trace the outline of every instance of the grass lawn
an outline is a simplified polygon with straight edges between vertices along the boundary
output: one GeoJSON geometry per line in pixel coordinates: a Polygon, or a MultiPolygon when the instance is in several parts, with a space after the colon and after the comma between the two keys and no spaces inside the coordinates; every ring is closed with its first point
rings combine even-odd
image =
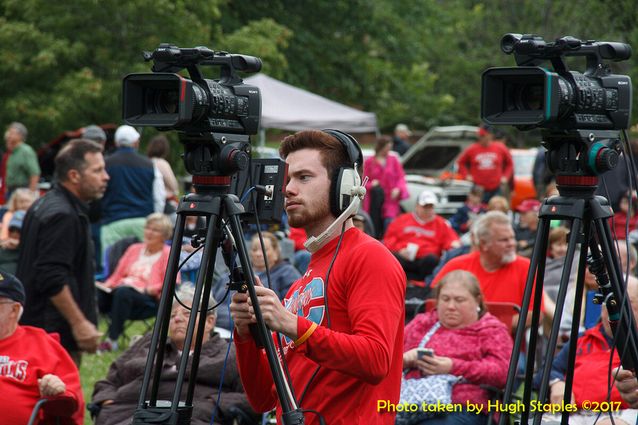
{"type": "MultiPolygon", "coordinates": [[[[82,358],[82,362],[80,370],[80,374],[83,393],[86,404],[90,403],[94,385],[97,381],[106,377],[110,365],[127,347],[122,345],[122,338],[120,338],[120,346],[118,351],[99,354],[84,354],[82,358]]],[[[146,325],[141,321],[133,321],[126,330],[126,336],[142,335],[146,329],[146,325]]],[[[107,324],[104,320],[100,320],[99,327],[101,332],[106,333],[107,324]]],[[[89,425],[93,423],[87,410],[85,412],[85,419],[84,424],[89,425]]]]}

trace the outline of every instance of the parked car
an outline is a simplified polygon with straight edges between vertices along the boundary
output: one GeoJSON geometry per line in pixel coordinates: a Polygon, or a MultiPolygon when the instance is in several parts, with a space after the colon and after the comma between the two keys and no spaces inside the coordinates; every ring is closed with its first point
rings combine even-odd
{"type": "Polygon", "coordinates": [[[472,126],[448,126],[446,127],[434,127],[410,148],[401,159],[406,175],[406,180],[410,197],[402,201],[401,206],[405,211],[413,211],[416,205],[416,200],[420,192],[427,189],[435,193],[439,201],[434,210],[439,214],[447,217],[452,215],[463,205],[472,186],[471,182],[459,179],[457,174],[456,161],[459,155],[476,140],[478,127],[472,126]]]}

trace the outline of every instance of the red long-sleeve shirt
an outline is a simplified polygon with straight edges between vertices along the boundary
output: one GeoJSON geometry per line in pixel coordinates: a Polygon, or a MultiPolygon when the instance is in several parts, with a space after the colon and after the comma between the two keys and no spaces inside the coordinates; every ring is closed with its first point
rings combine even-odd
{"type": "Polygon", "coordinates": [[[458,241],[459,237],[449,223],[443,218],[439,216],[435,216],[431,221],[424,222],[418,218],[415,213],[404,213],[395,219],[389,226],[384,236],[383,244],[392,252],[397,252],[406,247],[408,243],[413,243],[419,246],[416,256],[416,258],[421,258],[427,255],[432,254],[440,257],[443,251],[447,250],[451,247],[453,242],[458,241]]]}
{"type": "MultiPolygon", "coordinates": [[[[344,234],[342,243],[327,282],[326,274],[335,252],[338,237],[313,254],[307,273],[292,285],[284,301],[285,308],[298,315],[298,336],[302,336],[315,324],[319,324],[306,341],[296,347],[290,339],[283,337],[282,344],[295,393],[298,398],[306,391],[300,407],[319,411],[329,425],[355,424],[366,425],[394,425],[394,414],[377,412],[377,400],[398,401],[402,371],[405,276],[399,264],[380,243],[352,227],[344,234]],[[327,285],[327,298],[323,291],[327,285]],[[312,377],[319,366],[316,376],[312,377]]],[[[257,348],[252,338],[241,340],[235,335],[239,371],[250,403],[256,411],[267,411],[275,407],[280,418],[281,411],[264,351],[257,348]]],[[[309,413],[304,416],[308,425],[319,424],[317,416],[309,413]]]]}
{"type": "Polygon", "coordinates": [[[80,382],[79,371],[66,351],[51,335],[41,329],[28,326],[18,326],[15,332],[7,338],[0,340],[0,399],[0,411],[2,415],[1,424],[26,424],[37,401],[41,398],[37,380],[47,374],[57,375],[66,385],[66,391],[64,395],[74,398],[78,404],[78,408],[72,416],[72,423],[79,425],[84,424],[84,402],[80,382]]]}
{"type": "Polygon", "coordinates": [[[501,183],[501,179],[504,177],[509,181],[513,174],[513,161],[510,153],[506,146],[502,143],[492,141],[486,147],[476,142],[465,150],[457,160],[460,177],[464,179],[470,174],[474,183],[481,186],[487,191],[492,191],[498,189],[501,183]]]}

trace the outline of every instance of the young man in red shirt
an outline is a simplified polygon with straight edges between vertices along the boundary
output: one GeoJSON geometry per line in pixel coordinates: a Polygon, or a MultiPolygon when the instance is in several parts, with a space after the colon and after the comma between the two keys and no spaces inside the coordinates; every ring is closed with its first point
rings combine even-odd
{"type": "Polygon", "coordinates": [[[462,179],[467,179],[484,188],[483,202],[488,202],[491,197],[500,194],[501,185],[508,184],[513,174],[513,162],[511,154],[506,146],[501,142],[495,141],[493,135],[487,127],[481,126],[478,131],[478,140],[463,152],[457,161],[459,173],[462,179]]]}
{"type": "Polygon", "coordinates": [[[419,195],[414,212],[401,214],[389,225],[384,237],[384,244],[397,258],[409,278],[421,281],[432,272],[438,263],[443,251],[461,246],[458,236],[447,220],[437,215],[434,210],[435,205],[438,201],[436,195],[432,191],[424,190],[419,195]]]}
{"type": "MultiPolygon", "coordinates": [[[[318,424],[320,414],[327,424],[394,425],[394,414],[378,411],[378,401],[398,402],[402,371],[405,276],[399,264],[382,244],[353,226],[352,219],[348,218],[331,234],[325,230],[341,215],[330,205],[335,198],[331,185],[342,167],[352,171],[354,161],[360,167],[360,159],[352,160],[343,141],[329,132],[310,130],[299,132],[284,139],[279,151],[288,164],[288,181],[285,189],[287,214],[291,226],[304,228],[309,237],[331,236],[314,248],[307,272],[293,284],[282,302],[273,291],[261,286],[255,287],[264,320],[270,329],[281,334],[280,342],[291,381],[298,403],[305,413],[306,424],[318,424]]],[[[264,351],[258,348],[247,327],[256,321],[251,303],[246,293],[236,293],[230,307],[235,326],[235,343],[240,374],[249,400],[256,411],[264,412],[276,407],[279,420],[281,411],[264,351]]]]}

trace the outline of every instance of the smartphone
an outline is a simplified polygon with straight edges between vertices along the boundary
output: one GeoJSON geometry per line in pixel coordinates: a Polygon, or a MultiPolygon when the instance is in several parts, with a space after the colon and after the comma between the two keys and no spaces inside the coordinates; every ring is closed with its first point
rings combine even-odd
{"type": "Polygon", "coordinates": [[[417,348],[417,355],[418,359],[420,359],[424,356],[430,356],[430,357],[434,356],[434,350],[430,348],[417,348]]]}

